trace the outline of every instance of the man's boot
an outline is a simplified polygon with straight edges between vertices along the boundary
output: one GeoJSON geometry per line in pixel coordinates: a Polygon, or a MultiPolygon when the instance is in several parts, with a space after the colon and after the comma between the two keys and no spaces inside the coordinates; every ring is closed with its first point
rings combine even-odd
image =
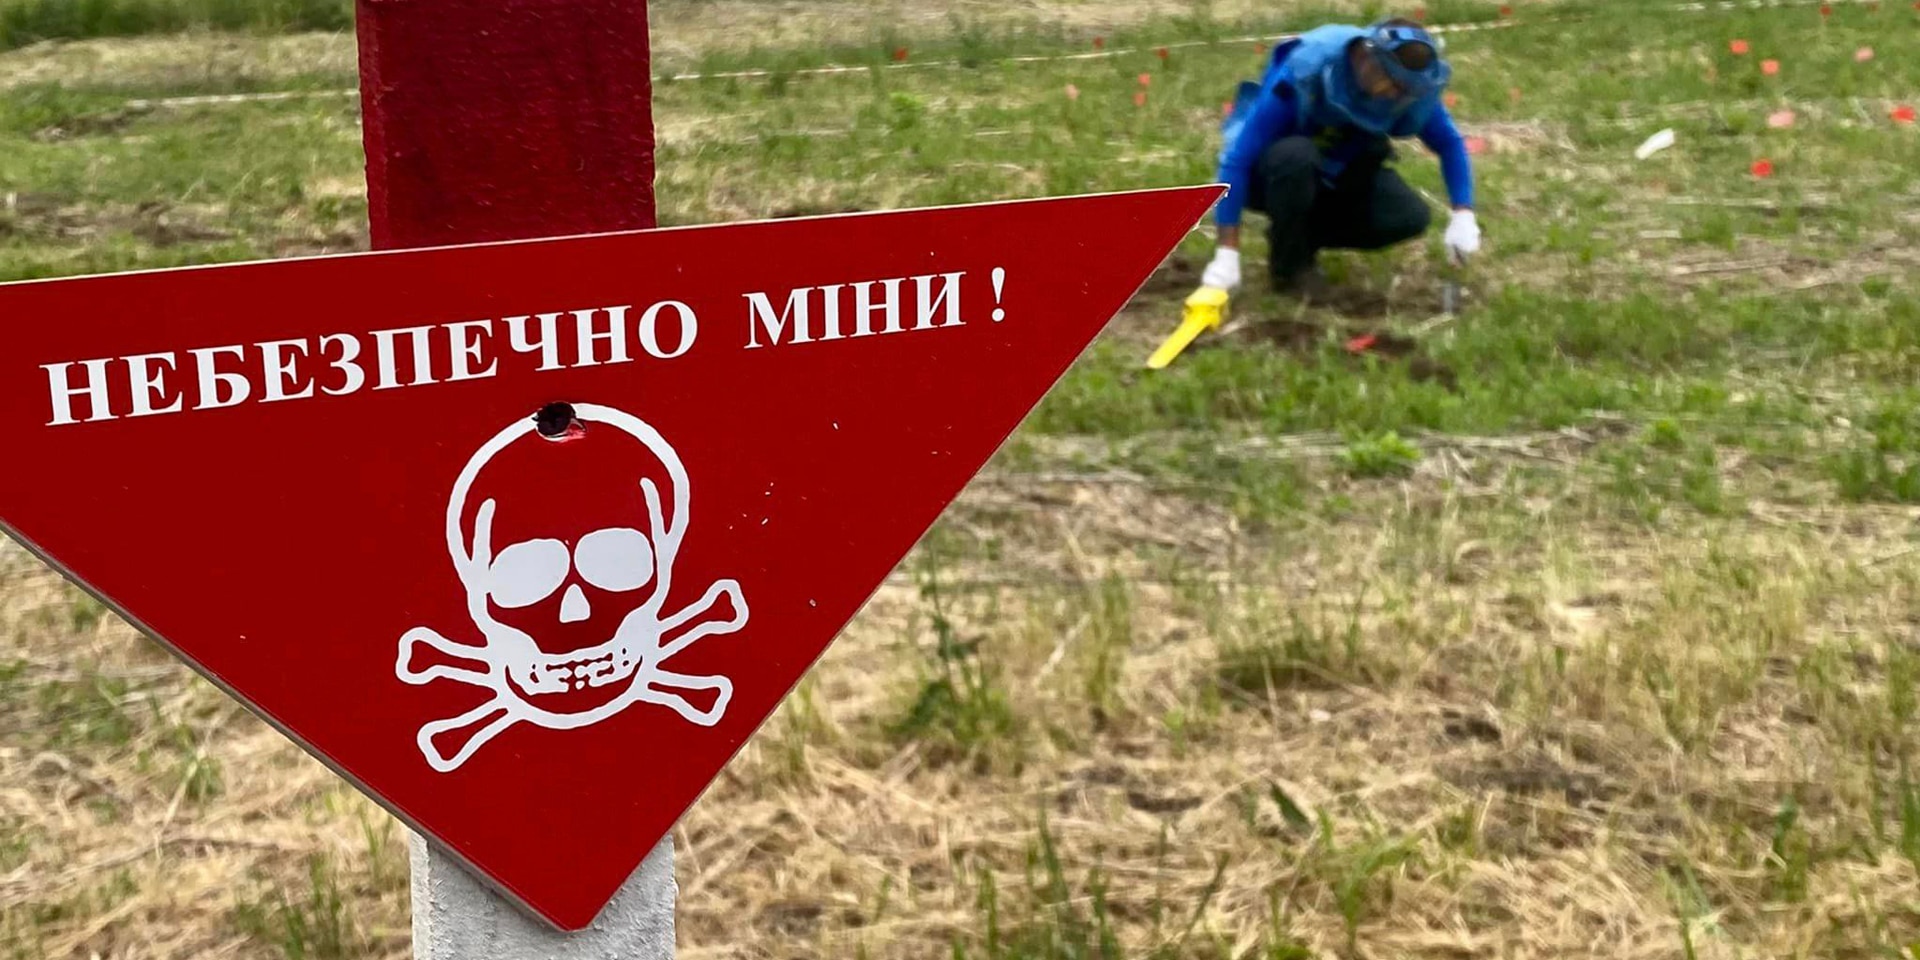
{"type": "Polygon", "coordinates": [[[1275,279],[1275,293],[1284,298],[1294,299],[1308,305],[1329,303],[1332,298],[1333,286],[1316,264],[1294,273],[1288,277],[1275,279]]]}

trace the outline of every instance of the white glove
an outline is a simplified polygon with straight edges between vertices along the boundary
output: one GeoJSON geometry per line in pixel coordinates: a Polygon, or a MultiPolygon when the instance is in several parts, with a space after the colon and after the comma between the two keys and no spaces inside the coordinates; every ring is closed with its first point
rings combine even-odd
{"type": "Polygon", "coordinates": [[[1237,289],[1242,281],[1240,252],[1236,249],[1221,247],[1216,250],[1212,260],[1203,273],[1201,285],[1231,291],[1237,289]]]}
{"type": "Polygon", "coordinates": [[[1444,240],[1449,256],[1457,262],[1479,251],[1481,244],[1481,232],[1477,224],[1474,212],[1470,210],[1454,210],[1445,232],[1444,240]]]}

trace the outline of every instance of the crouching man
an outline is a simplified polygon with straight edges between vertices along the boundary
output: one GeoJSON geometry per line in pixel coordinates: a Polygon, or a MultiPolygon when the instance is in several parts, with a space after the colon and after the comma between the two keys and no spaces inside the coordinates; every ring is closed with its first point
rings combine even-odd
{"type": "Polygon", "coordinates": [[[1464,141],[1440,99],[1452,73],[1429,32],[1411,20],[1390,19],[1370,27],[1326,25],[1276,47],[1262,81],[1243,83],[1225,125],[1218,177],[1231,188],[1216,206],[1217,247],[1201,285],[1234,292],[1241,284],[1240,229],[1242,211],[1249,209],[1266,214],[1270,246],[1269,269],[1276,292],[1310,301],[1326,299],[1327,283],[1316,265],[1320,249],[1381,249],[1421,237],[1433,220],[1425,200],[1392,169],[1393,139],[1417,137],[1439,157],[1452,209],[1444,244],[1455,263],[1478,251],[1481,237],[1473,209],[1473,176],[1464,141]]]}

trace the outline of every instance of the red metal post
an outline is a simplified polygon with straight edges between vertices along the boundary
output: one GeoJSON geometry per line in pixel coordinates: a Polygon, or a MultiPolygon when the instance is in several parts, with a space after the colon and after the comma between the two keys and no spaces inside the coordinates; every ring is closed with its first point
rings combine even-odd
{"type": "Polygon", "coordinates": [[[372,245],[385,249],[647,228],[655,226],[648,30],[645,0],[358,0],[357,20],[372,245]]]}
{"type": "MultiPolygon", "coordinates": [[[[371,242],[377,250],[651,228],[655,225],[649,34],[645,0],[357,0],[357,23],[371,242]]],[[[414,838],[415,953],[425,960],[519,960],[535,956],[623,955],[654,960],[673,956],[672,840],[665,840],[608,909],[609,928],[575,937],[555,932],[507,910],[436,849],[414,838]]]]}

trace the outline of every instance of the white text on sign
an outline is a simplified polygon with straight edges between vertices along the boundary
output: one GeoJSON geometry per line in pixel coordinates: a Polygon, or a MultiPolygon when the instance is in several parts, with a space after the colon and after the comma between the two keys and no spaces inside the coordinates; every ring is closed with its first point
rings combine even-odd
{"type": "Polygon", "coordinates": [[[676,301],[662,301],[633,317],[633,308],[625,305],[434,325],[210,347],[41,365],[48,379],[52,426],[226,408],[249,402],[278,402],[487,378],[499,374],[498,341],[503,331],[512,352],[538,356],[540,371],[632,361],[630,338],[648,355],[662,360],[678,357],[692,348],[699,329],[691,307],[676,301]]]}
{"type": "MultiPolygon", "coordinates": [[[[694,348],[701,326],[694,308],[683,301],[663,300],[641,309],[630,304],[301,338],[230,344],[45,364],[51,427],[218,409],[249,403],[282,402],[491,378],[501,374],[503,361],[541,372],[633,362],[642,356],[662,361],[683,357],[694,348]]],[[[746,327],[743,348],[813,343],[964,326],[960,291],[967,273],[959,271],[802,287],[774,294],[759,290],[743,294],[746,327]]],[[[994,269],[992,320],[999,322],[1004,270],[994,269]]]]}
{"type": "Polygon", "coordinates": [[[746,294],[749,309],[747,349],[761,348],[759,334],[764,333],[768,345],[784,342],[794,344],[904,332],[903,321],[910,316],[913,330],[961,326],[960,282],[963,272],[801,288],[790,291],[777,315],[770,298],[762,291],[746,294]],[[912,308],[903,311],[903,288],[912,308]]]}

